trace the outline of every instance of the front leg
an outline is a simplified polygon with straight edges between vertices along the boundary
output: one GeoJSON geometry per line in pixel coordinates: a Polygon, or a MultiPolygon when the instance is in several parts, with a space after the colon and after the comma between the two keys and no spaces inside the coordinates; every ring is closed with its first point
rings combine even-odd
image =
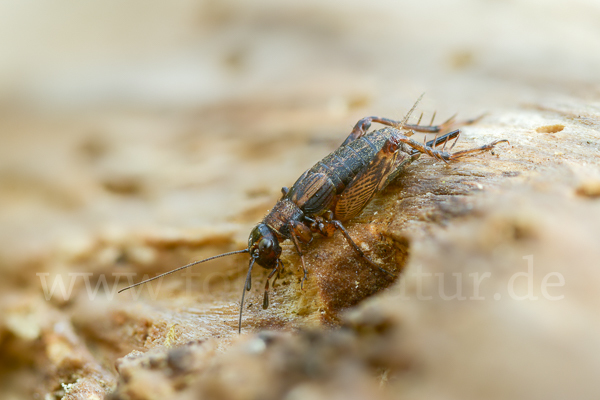
{"type": "MultiPolygon", "coordinates": [[[[279,272],[283,266],[282,262],[278,259],[277,260],[276,265],[274,269],[270,272],[266,280],[264,291],[263,304],[263,309],[267,309],[269,305],[268,291],[269,289],[269,282],[272,277],[276,272],[279,276],[279,272]]],[[[273,287],[276,279],[277,279],[277,275],[275,279],[273,282],[273,287]]]]}
{"type": "Polygon", "coordinates": [[[300,245],[300,242],[307,244],[312,241],[312,234],[310,228],[304,224],[300,222],[296,221],[291,221],[288,226],[289,227],[290,237],[295,246],[296,250],[300,257],[303,270],[303,277],[301,283],[301,289],[303,289],[303,284],[307,277],[307,269],[306,267],[302,249],[300,245]]]}
{"type": "Polygon", "coordinates": [[[446,163],[449,161],[455,161],[467,155],[480,152],[491,150],[498,144],[504,142],[510,144],[509,141],[505,139],[497,140],[488,144],[475,148],[460,151],[452,153],[448,153],[442,149],[441,151],[429,146],[429,143],[425,144],[420,143],[402,134],[395,134],[390,140],[394,141],[396,144],[403,143],[413,148],[415,152],[426,154],[434,158],[442,161],[446,163]]]}

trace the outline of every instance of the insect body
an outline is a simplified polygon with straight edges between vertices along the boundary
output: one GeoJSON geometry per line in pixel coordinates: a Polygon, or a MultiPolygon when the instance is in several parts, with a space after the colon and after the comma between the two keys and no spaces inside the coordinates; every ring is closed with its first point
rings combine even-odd
{"type": "MultiPolygon", "coordinates": [[[[255,263],[271,271],[265,285],[263,308],[268,308],[268,292],[270,279],[284,267],[280,259],[282,250],[280,243],[287,239],[291,240],[300,256],[304,274],[302,284],[306,278],[307,270],[303,255],[302,246],[310,243],[315,233],[330,237],[338,229],[359,256],[379,271],[393,276],[390,272],[378,266],[366,256],[344,228],[343,223],[358,215],[371,199],[399,174],[407,164],[415,160],[423,153],[445,162],[456,160],[468,154],[490,150],[497,144],[507,140],[498,140],[480,147],[453,153],[446,152],[445,147],[451,139],[457,140],[460,134],[458,129],[444,134],[429,142],[420,143],[410,138],[414,131],[427,132],[438,134],[454,124],[452,119],[438,126],[429,126],[413,125],[406,123],[412,109],[403,122],[377,117],[368,117],[359,121],[342,145],[300,176],[290,189],[282,188],[283,196],[261,222],[254,227],[250,234],[247,248],[195,262],[121,290],[127,289],[185,268],[220,257],[241,253],[250,253],[250,258],[240,306],[239,327],[240,332],[245,292],[251,289],[251,273],[255,263]],[[389,126],[383,129],[366,133],[373,121],[389,126]],[[443,148],[437,151],[436,146],[443,144],[443,148]]],[[[465,125],[476,121],[472,120],[453,125],[465,125]]]]}

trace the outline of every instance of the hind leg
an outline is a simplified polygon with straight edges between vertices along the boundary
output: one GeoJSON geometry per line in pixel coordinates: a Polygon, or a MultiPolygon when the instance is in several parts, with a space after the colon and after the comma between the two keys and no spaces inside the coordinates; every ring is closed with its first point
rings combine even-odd
{"type": "MultiPolygon", "coordinates": [[[[350,134],[342,144],[345,145],[363,136],[368,130],[373,122],[376,122],[388,126],[394,127],[394,128],[427,133],[438,133],[443,134],[453,128],[472,124],[480,120],[483,116],[465,121],[456,122],[454,116],[449,119],[445,122],[439,125],[433,125],[433,118],[430,125],[419,125],[421,118],[418,120],[417,124],[403,124],[402,121],[396,121],[391,119],[374,116],[366,117],[358,121],[350,134]]],[[[412,135],[412,132],[406,135],[408,136],[412,135]]]]}
{"type": "MultiPolygon", "coordinates": [[[[455,161],[467,155],[491,150],[499,143],[505,142],[510,144],[508,140],[503,139],[494,141],[494,142],[478,147],[452,153],[449,153],[443,150],[438,150],[430,146],[429,143],[423,144],[416,141],[404,135],[399,134],[392,137],[395,141],[404,143],[414,149],[416,152],[426,154],[432,157],[445,162],[451,161],[455,161]]],[[[439,140],[436,140],[436,144],[439,144],[439,140]]]]}

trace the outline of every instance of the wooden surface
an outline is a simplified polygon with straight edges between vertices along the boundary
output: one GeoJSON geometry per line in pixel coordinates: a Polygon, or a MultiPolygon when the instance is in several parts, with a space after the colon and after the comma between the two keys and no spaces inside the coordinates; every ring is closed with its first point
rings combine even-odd
{"type": "Polygon", "coordinates": [[[600,123],[600,8],[596,2],[461,2],[411,2],[399,6],[381,0],[370,5],[310,2],[292,6],[268,2],[186,2],[142,5],[132,2],[51,9],[2,6],[6,41],[0,79],[0,389],[2,398],[182,398],[442,398],[598,398],[599,319],[600,123]],[[237,336],[237,318],[247,260],[243,255],[218,259],[134,292],[115,294],[113,289],[201,258],[245,247],[250,230],[303,171],[341,144],[357,120],[369,114],[400,119],[422,92],[427,92],[419,108],[427,122],[435,110],[439,122],[458,112],[459,120],[487,113],[479,123],[465,127],[456,151],[507,138],[511,144],[447,165],[423,155],[347,226],[350,233],[374,259],[400,275],[394,282],[364,266],[340,236],[316,239],[306,254],[310,277],[301,291],[298,259],[289,243],[284,244],[285,273],[272,292],[270,309],[261,310],[265,269],[256,268],[244,311],[243,334],[237,336]],[[44,296],[58,278],[71,293],[44,296]]]}

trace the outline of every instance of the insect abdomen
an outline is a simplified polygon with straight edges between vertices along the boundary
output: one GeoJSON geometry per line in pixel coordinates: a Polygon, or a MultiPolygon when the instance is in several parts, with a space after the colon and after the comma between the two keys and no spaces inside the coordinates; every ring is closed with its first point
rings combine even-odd
{"type": "Polygon", "coordinates": [[[330,178],[336,189],[336,193],[340,194],[345,188],[363,168],[367,166],[392,133],[390,129],[384,129],[372,132],[346,145],[339,148],[317,163],[309,172],[316,172],[325,174],[330,178]]]}

